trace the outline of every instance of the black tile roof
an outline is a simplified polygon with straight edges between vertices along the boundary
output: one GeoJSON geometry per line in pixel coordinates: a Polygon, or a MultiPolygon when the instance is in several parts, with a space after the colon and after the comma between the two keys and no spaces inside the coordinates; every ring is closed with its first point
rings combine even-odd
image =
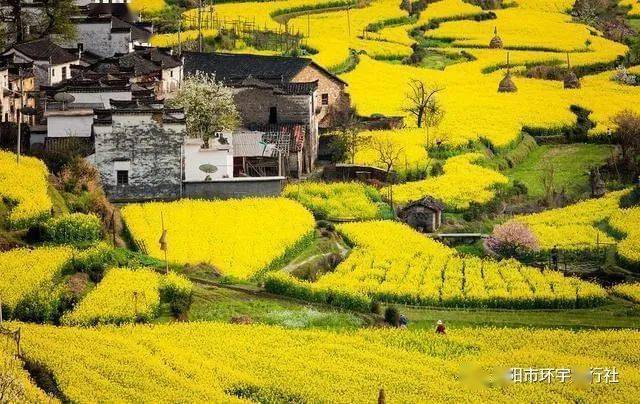
{"type": "Polygon", "coordinates": [[[86,15],[90,17],[98,17],[108,15],[114,16],[118,18],[127,22],[133,23],[137,20],[134,14],[129,10],[128,4],[124,3],[91,3],[86,6],[86,15]]]}
{"type": "Polygon", "coordinates": [[[216,79],[225,82],[250,77],[266,80],[278,80],[284,82],[289,82],[307,66],[312,65],[338,81],[344,83],[342,80],[307,58],[256,55],[248,54],[213,53],[183,52],[185,74],[194,74],[198,71],[215,74],[216,79]]]}
{"type": "Polygon", "coordinates": [[[132,53],[115,55],[114,57],[106,58],[90,66],[90,70],[100,73],[104,73],[117,74],[125,72],[137,75],[146,75],[160,71],[164,69],[179,67],[182,63],[177,58],[157,48],[138,48],[132,53]]]}
{"type": "Polygon", "coordinates": [[[71,62],[77,60],[77,56],[69,52],[63,48],[57,45],[47,38],[18,44],[15,44],[13,48],[21,53],[34,60],[43,61],[51,61],[52,64],[62,64],[71,62]]]}

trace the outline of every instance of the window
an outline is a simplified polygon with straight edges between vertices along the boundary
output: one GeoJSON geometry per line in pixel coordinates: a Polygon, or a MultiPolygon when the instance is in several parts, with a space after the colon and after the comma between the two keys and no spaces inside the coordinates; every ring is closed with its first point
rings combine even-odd
{"type": "Polygon", "coordinates": [[[269,113],[269,124],[273,125],[278,123],[277,108],[278,107],[271,107],[269,113]]]}
{"type": "Polygon", "coordinates": [[[67,67],[65,66],[66,67],[62,67],[62,78],[65,79],[67,78],[67,67]]]}
{"type": "Polygon", "coordinates": [[[120,170],[116,171],[116,179],[117,185],[127,185],[129,181],[129,171],[127,170],[120,170]]]}
{"type": "Polygon", "coordinates": [[[328,105],[329,103],[329,95],[327,93],[323,93],[321,96],[321,101],[322,105],[328,105]]]}
{"type": "Polygon", "coordinates": [[[173,72],[174,74],[173,70],[170,70],[170,77],[173,78],[174,76],[174,75],[173,72]]]}
{"type": "Polygon", "coordinates": [[[51,76],[52,78],[55,77],[55,68],[52,68],[51,71],[51,76]]]}

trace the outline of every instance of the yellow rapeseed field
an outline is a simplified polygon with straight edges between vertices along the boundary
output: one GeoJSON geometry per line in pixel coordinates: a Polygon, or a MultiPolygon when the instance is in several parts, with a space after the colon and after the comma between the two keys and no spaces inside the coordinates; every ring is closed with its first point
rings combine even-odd
{"type": "Polygon", "coordinates": [[[49,174],[45,165],[42,161],[35,158],[22,156],[19,163],[17,163],[15,154],[0,150],[0,198],[6,199],[15,204],[8,217],[10,225],[14,227],[23,228],[47,217],[50,213],[52,203],[47,190],[47,178],[49,174]]]}
{"type": "Polygon", "coordinates": [[[314,283],[299,281],[287,274],[279,273],[268,275],[271,283],[283,288],[270,290],[312,300],[319,300],[347,307],[367,308],[367,301],[395,302],[431,306],[466,307],[546,308],[564,308],[587,307],[601,303],[606,297],[606,292],[598,285],[567,277],[556,271],[546,271],[524,266],[515,260],[495,261],[477,258],[466,258],[458,255],[454,250],[419,233],[404,224],[388,221],[339,224],[338,229],[355,247],[347,258],[333,271],[323,276],[314,283]]]}
{"type": "Polygon", "coordinates": [[[165,0],[132,0],[130,4],[131,10],[135,12],[148,13],[152,13],[160,11],[166,7],[166,3],[165,0]]]}
{"type": "MultiPolygon", "coordinates": [[[[157,34],[152,36],[151,41],[151,46],[164,47],[168,47],[177,46],[180,40],[182,43],[191,41],[195,41],[198,37],[198,30],[192,29],[181,32],[179,37],[177,33],[173,33],[157,34]]],[[[218,31],[214,29],[203,29],[202,33],[204,38],[215,37],[218,33],[218,31]]]]}
{"type": "Polygon", "coordinates": [[[626,402],[640,392],[640,371],[637,348],[640,344],[640,333],[632,330],[608,331],[585,331],[473,328],[449,329],[446,337],[435,335],[432,330],[414,331],[391,329],[369,329],[346,333],[317,330],[288,330],[271,326],[210,323],[178,323],[170,325],[110,327],[85,329],[22,324],[24,353],[28,359],[43,364],[51,371],[65,397],[74,402],[241,402],[240,397],[259,402],[291,402],[376,403],[379,388],[384,388],[387,402],[537,402],[569,403],[578,401],[599,402],[626,402]],[[539,368],[571,369],[572,383],[563,383],[555,378],[548,383],[510,383],[504,373],[511,368],[539,368]],[[576,382],[583,371],[604,367],[616,370],[618,383],[576,382]]]}
{"type": "Polygon", "coordinates": [[[563,208],[549,210],[534,214],[519,217],[514,220],[528,224],[538,239],[539,244],[542,249],[550,249],[555,245],[568,249],[587,249],[591,247],[595,247],[597,243],[615,243],[613,239],[597,227],[597,223],[609,219],[620,211],[619,205],[620,197],[629,191],[619,191],[610,193],[603,198],[586,200],[563,208]]]}
{"type": "Polygon", "coordinates": [[[72,249],[64,247],[44,247],[32,250],[24,249],[15,249],[5,252],[0,252],[0,296],[2,300],[3,308],[13,310],[22,300],[35,293],[50,291],[53,286],[55,278],[61,274],[64,266],[72,256],[72,249]]]}
{"type": "MultiPolygon", "coordinates": [[[[288,30],[305,34],[305,43],[318,51],[311,58],[328,67],[343,66],[351,51],[364,52],[355,68],[341,77],[348,82],[353,101],[361,114],[405,115],[405,95],[409,80],[413,78],[446,88],[439,97],[447,114],[438,129],[453,145],[464,143],[469,139],[487,138],[499,147],[505,147],[515,141],[524,125],[550,128],[575,123],[575,116],[568,110],[572,104],[580,105],[593,111],[591,118],[599,125],[592,131],[602,133],[612,126],[611,117],[625,107],[640,111],[640,106],[634,101],[640,94],[639,87],[624,86],[612,81],[610,71],[582,78],[582,88],[578,90],[564,90],[561,82],[532,79],[516,76],[517,93],[501,94],[496,91],[505,69],[489,72],[484,70],[505,63],[507,51],[487,49],[495,27],[511,55],[511,64],[517,72],[526,63],[545,62],[566,63],[566,52],[570,52],[571,65],[576,66],[613,61],[627,50],[626,46],[603,38],[592,28],[574,22],[565,11],[571,7],[572,1],[527,0],[517,1],[517,6],[495,11],[498,18],[479,22],[466,20],[443,22],[435,29],[426,31],[425,35],[431,38],[443,38],[454,41],[443,51],[458,52],[463,48],[477,60],[448,66],[442,71],[382,61],[374,58],[404,57],[411,53],[410,45],[414,43],[408,32],[435,19],[458,19],[480,13],[481,9],[459,0],[444,0],[429,4],[417,22],[389,26],[377,32],[366,32],[367,26],[386,20],[406,17],[407,13],[399,8],[396,0],[373,0],[366,6],[353,8],[348,12],[341,10],[294,16],[287,23],[288,30]]],[[[230,21],[236,19],[254,22],[259,27],[282,31],[285,27],[271,16],[290,8],[322,4],[311,0],[285,0],[265,3],[259,2],[222,4],[215,6],[214,18],[230,21]]],[[[189,10],[186,15],[193,17],[196,10],[189,10]]],[[[204,12],[205,20],[211,14],[204,12]]]]}
{"type": "Polygon", "coordinates": [[[283,196],[296,200],[320,217],[336,219],[374,219],[380,217],[385,206],[378,190],[373,187],[356,182],[346,183],[335,183],[303,182],[301,183],[287,185],[283,191],[283,196]]]}
{"type": "Polygon", "coordinates": [[[614,286],[612,289],[613,293],[628,299],[636,303],[640,304],[640,283],[624,283],[614,286]]]}
{"type": "Polygon", "coordinates": [[[114,268],[109,270],[97,287],[93,290],[76,306],[74,310],[63,317],[62,322],[68,325],[88,325],[132,322],[138,320],[149,320],[155,317],[158,311],[160,303],[160,295],[159,291],[161,279],[161,275],[150,269],[142,269],[114,268]]]}
{"type": "Polygon", "coordinates": [[[297,202],[284,198],[249,198],[240,200],[213,201],[195,200],[183,200],[167,203],[158,202],[128,205],[121,210],[128,228],[135,239],[144,242],[149,255],[164,260],[164,253],[161,249],[158,241],[162,232],[162,214],[167,231],[168,259],[171,263],[190,264],[208,263],[216,267],[222,274],[244,279],[249,278],[271,265],[299,243],[314,229],[314,220],[312,214],[297,202]]]}
{"type": "Polygon", "coordinates": [[[35,385],[27,372],[23,367],[23,363],[18,357],[13,339],[0,335],[0,400],[4,403],[58,403],[58,400],[46,394],[39,388],[35,385]]]}
{"type": "Polygon", "coordinates": [[[508,182],[507,178],[498,172],[473,163],[483,156],[478,153],[469,153],[449,158],[444,165],[444,174],[419,181],[411,182],[393,186],[393,194],[394,200],[401,204],[417,200],[425,196],[431,196],[441,200],[452,210],[462,210],[468,208],[470,202],[485,203],[491,200],[494,195],[492,187],[499,184],[504,184],[508,182]]]}
{"type": "Polygon", "coordinates": [[[636,265],[640,264],[640,207],[625,209],[620,209],[611,216],[609,222],[614,228],[624,233],[626,237],[618,243],[617,248],[618,255],[629,264],[636,265]]]}

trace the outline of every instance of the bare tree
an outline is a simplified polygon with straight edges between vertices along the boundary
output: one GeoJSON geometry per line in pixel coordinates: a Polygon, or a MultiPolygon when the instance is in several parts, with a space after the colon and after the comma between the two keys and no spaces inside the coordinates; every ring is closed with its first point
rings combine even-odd
{"type": "MultiPolygon", "coordinates": [[[[435,85],[429,86],[422,81],[417,79],[411,79],[409,85],[409,90],[406,95],[407,105],[404,110],[414,116],[417,122],[417,126],[421,128],[428,112],[434,109],[433,105],[438,105],[435,102],[436,94],[443,90],[445,88],[435,85]]],[[[436,108],[437,111],[440,108],[436,108]]]]}
{"type": "Polygon", "coordinates": [[[366,135],[366,133],[362,130],[360,121],[354,109],[349,112],[350,113],[344,115],[340,121],[336,132],[335,133],[337,142],[340,148],[344,151],[344,155],[351,164],[355,164],[355,157],[359,149],[371,141],[371,137],[366,135]]]}
{"type": "Polygon", "coordinates": [[[373,141],[372,148],[377,152],[378,156],[378,162],[385,166],[388,175],[395,165],[400,159],[404,152],[404,149],[397,144],[392,141],[388,136],[383,139],[377,139],[373,141]]]}

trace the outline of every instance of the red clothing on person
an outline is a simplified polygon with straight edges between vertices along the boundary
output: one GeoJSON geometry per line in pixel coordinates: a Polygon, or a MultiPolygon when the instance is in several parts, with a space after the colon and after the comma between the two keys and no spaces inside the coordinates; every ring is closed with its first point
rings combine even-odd
{"type": "Polygon", "coordinates": [[[439,334],[446,334],[445,326],[442,324],[438,325],[437,324],[436,333],[439,334]]]}

